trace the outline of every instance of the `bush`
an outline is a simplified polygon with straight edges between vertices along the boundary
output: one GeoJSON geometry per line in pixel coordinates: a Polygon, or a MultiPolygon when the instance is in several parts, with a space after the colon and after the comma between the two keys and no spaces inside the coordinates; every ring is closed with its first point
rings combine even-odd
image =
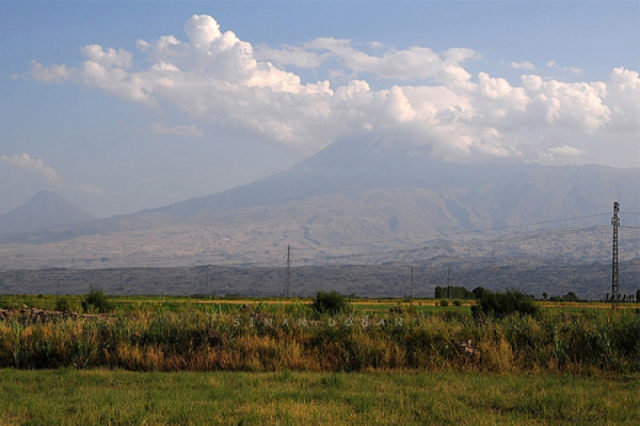
{"type": "Polygon", "coordinates": [[[533,302],[533,298],[519,291],[508,290],[503,293],[493,293],[486,290],[475,306],[472,307],[472,314],[476,319],[482,314],[502,318],[513,313],[519,313],[525,315],[537,315],[538,309],[533,302]]]}
{"type": "Polygon", "coordinates": [[[445,299],[440,301],[440,306],[445,307],[447,307],[449,304],[448,300],[445,299]]]}
{"type": "Polygon", "coordinates": [[[315,310],[320,313],[327,313],[334,315],[347,310],[348,306],[345,297],[335,291],[327,292],[323,292],[319,291],[313,300],[312,307],[315,310]]]}
{"type": "Polygon", "coordinates": [[[67,297],[61,297],[56,300],[55,309],[54,307],[55,311],[59,311],[64,313],[68,313],[71,312],[69,301],[67,297]]]}
{"type": "Polygon", "coordinates": [[[81,302],[83,310],[87,312],[91,310],[96,311],[100,313],[108,312],[112,309],[112,305],[108,301],[102,290],[96,290],[92,289],[89,293],[81,302]]]}
{"type": "Polygon", "coordinates": [[[459,307],[462,305],[461,301],[456,299],[456,300],[453,301],[454,306],[459,307]]]}
{"type": "Polygon", "coordinates": [[[482,296],[487,290],[480,286],[473,289],[472,292],[475,299],[480,299],[482,296]]]}

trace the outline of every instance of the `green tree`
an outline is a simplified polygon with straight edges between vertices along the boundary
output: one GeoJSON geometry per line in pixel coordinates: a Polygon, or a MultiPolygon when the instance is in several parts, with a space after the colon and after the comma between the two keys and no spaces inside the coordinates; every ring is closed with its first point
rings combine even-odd
{"type": "Polygon", "coordinates": [[[472,314],[477,318],[482,314],[502,318],[513,313],[519,313],[523,315],[536,315],[539,309],[533,304],[533,297],[516,290],[508,290],[503,293],[494,293],[486,291],[478,301],[476,305],[472,307],[472,314]]]}
{"type": "Polygon", "coordinates": [[[102,313],[110,311],[112,309],[112,305],[108,301],[102,290],[96,290],[92,288],[89,293],[83,299],[81,303],[82,307],[85,312],[92,310],[102,313]]]}

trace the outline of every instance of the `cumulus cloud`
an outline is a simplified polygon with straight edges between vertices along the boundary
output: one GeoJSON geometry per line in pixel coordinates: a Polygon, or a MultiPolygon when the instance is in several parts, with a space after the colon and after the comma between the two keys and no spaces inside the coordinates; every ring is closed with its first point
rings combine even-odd
{"type": "Polygon", "coordinates": [[[70,79],[75,70],[72,68],[68,68],[64,65],[51,65],[47,67],[44,67],[36,61],[32,61],[29,73],[30,76],[35,79],[47,83],[58,83],[70,79]]]}
{"type": "Polygon", "coordinates": [[[583,151],[572,146],[564,144],[556,147],[550,148],[549,151],[551,154],[561,156],[575,156],[582,155],[583,151]]]}
{"type": "Polygon", "coordinates": [[[262,61],[269,61],[277,65],[284,66],[290,65],[302,68],[315,68],[319,67],[328,55],[323,55],[315,52],[309,51],[301,47],[291,46],[286,45],[279,49],[275,49],[265,45],[260,45],[256,50],[256,59],[262,61]]]}
{"type": "Polygon", "coordinates": [[[560,66],[555,60],[551,60],[546,63],[546,67],[563,71],[564,72],[569,74],[578,75],[582,74],[583,70],[581,68],[569,66],[560,66]]]}
{"type": "Polygon", "coordinates": [[[431,80],[435,82],[466,85],[472,76],[461,66],[462,62],[478,56],[473,50],[462,48],[452,48],[440,54],[431,50],[430,48],[414,46],[404,50],[391,49],[380,55],[372,55],[353,47],[351,40],[324,37],[316,39],[304,45],[307,49],[329,53],[328,57],[334,57],[341,61],[345,66],[356,74],[369,73],[383,79],[412,80],[431,80]]]}
{"type": "MultiPolygon", "coordinates": [[[[467,160],[482,156],[496,157],[513,156],[532,161],[547,161],[550,154],[567,157],[569,150],[562,146],[573,147],[586,156],[591,148],[606,139],[612,143],[636,143],[639,123],[640,88],[637,71],[616,67],[607,81],[564,82],[531,73],[523,76],[517,84],[482,71],[473,76],[464,66],[467,61],[479,57],[477,52],[464,48],[454,48],[441,52],[422,46],[397,49],[329,37],[318,38],[298,46],[285,45],[278,48],[260,45],[256,48],[229,30],[225,31],[212,16],[194,15],[184,24],[185,40],[173,35],[164,35],[155,40],[137,40],[137,56],[125,50],[93,45],[83,48],[84,61],[76,66],[54,65],[46,67],[34,62],[31,73],[34,79],[50,82],[70,80],[126,100],[155,108],[177,108],[198,119],[255,133],[264,139],[312,152],[337,139],[359,132],[392,133],[409,143],[430,144],[437,156],[453,160],[467,160]],[[288,67],[311,69],[314,75],[327,75],[326,79],[307,81],[288,67]]],[[[157,123],[151,126],[158,133],[201,135],[201,130],[188,126],[166,127],[157,123]]],[[[529,62],[512,62],[515,68],[532,71],[536,68],[529,62]]],[[[563,69],[554,61],[549,61],[548,67],[563,69]]]]}
{"type": "Polygon", "coordinates": [[[62,184],[62,179],[55,169],[45,164],[43,160],[38,158],[32,157],[28,153],[19,154],[10,156],[3,154],[0,159],[2,161],[25,170],[31,173],[42,177],[51,183],[58,186],[62,184]]]}
{"type": "Polygon", "coordinates": [[[27,153],[11,155],[1,154],[0,161],[25,170],[34,175],[39,176],[45,179],[50,183],[58,187],[66,187],[73,190],[99,195],[105,192],[102,189],[88,184],[84,184],[76,185],[65,183],[63,179],[57,171],[52,167],[48,165],[40,158],[34,157],[27,153]]]}
{"type": "Polygon", "coordinates": [[[510,63],[510,67],[515,69],[526,70],[535,70],[536,68],[534,64],[530,62],[526,61],[516,62],[517,61],[513,61],[510,63]]]}

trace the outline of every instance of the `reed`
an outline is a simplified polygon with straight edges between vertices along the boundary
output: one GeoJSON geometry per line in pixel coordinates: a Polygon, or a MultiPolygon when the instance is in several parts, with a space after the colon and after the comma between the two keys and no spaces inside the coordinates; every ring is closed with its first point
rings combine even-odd
{"type": "Polygon", "coordinates": [[[144,371],[211,370],[276,371],[349,371],[418,369],[431,371],[446,370],[513,372],[522,371],[561,371],[583,374],[640,372],[640,315],[632,311],[592,314],[545,311],[536,316],[509,315],[503,318],[483,318],[476,320],[467,313],[452,311],[425,313],[410,310],[377,313],[372,315],[361,314],[356,311],[334,315],[320,314],[303,305],[266,310],[258,305],[234,312],[213,309],[176,312],[169,310],[133,310],[116,314],[34,321],[14,315],[0,322],[0,367],[33,368],[53,368],[71,366],[79,368],[102,367],[144,371]]]}

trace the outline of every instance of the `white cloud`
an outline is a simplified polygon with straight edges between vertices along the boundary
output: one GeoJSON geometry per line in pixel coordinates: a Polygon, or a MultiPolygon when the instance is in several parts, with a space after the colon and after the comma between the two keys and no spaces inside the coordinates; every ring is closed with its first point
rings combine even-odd
{"type": "Polygon", "coordinates": [[[530,62],[526,61],[516,62],[517,61],[513,61],[510,63],[510,67],[515,69],[526,70],[535,70],[536,68],[534,64],[530,62]]]}
{"type": "Polygon", "coordinates": [[[576,156],[584,154],[584,151],[576,148],[572,146],[564,144],[564,145],[557,146],[549,149],[549,152],[554,155],[563,156],[576,156]]]}
{"type": "Polygon", "coordinates": [[[415,46],[404,50],[398,50],[392,49],[385,52],[381,56],[371,55],[352,46],[351,40],[324,37],[316,39],[303,45],[308,49],[330,53],[334,57],[342,61],[345,67],[351,70],[357,75],[364,73],[373,73],[377,78],[387,79],[410,80],[432,80],[436,82],[466,85],[471,76],[460,64],[464,61],[478,56],[472,49],[454,48],[439,54],[426,47],[415,46]]]}
{"type": "MultiPolygon", "coordinates": [[[[179,109],[200,120],[255,133],[265,140],[283,143],[310,153],[337,139],[358,132],[391,132],[409,143],[430,144],[438,156],[454,160],[469,160],[479,156],[519,156],[530,161],[546,161],[557,147],[567,145],[588,154],[607,140],[611,143],[636,143],[639,123],[640,88],[637,71],[615,68],[608,81],[565,82],[532,74],[522,76],[521,84],[512,84],[505,79],[481,71],[474,76],[463,67],[464,61],[480,56],[471,49],[455,48],[438,53],[426,47],[414,46],[400,51],[375,44],[375,54],[358,47],[367,45],[329,37],[315,39],[300,46],[284,46],[278,49],[262,46],[256,49],[230,31],[223,31],[213,17],[195,14],[184,25],[187,41],[168,34],[151,41],[137,40],[138,58],[126,51],[94,45],[84,48],[85,61],[76,68],[64,65],[38,66],[32,77],[49,82],[71,80],[127,100],[160,109],[179,109]],[[332,81],[305,82],[301,76],[289,70],[287,66],[313,69],[314,73],[330,75],[332,81]]],[[[157,123],[152,126],[155,132],[199,135],[202,131],[192,126],[165,127],[157,123]]],[[[519,62],[520,69],[531,69],[532,64],[519,62]]],[[[549,61],[547,67],[559,67],[555,61],[549,61]]]]}
{"type": "Polygon", "coordinates": [[[6,155],[4,154],[0,156],[0,161],[25,170],[34,175],[42,177],[52,184],[58,187],[66,187],[75,190],[98,195],[104,193],[102,189],[91,185],[85,184],[76,185],[66,184],[58,172],[52,167],[46,164],[42,159],[34,157],[26,153],[11,155],[6,155]]]}
{"type": "Polygon", "coordinates": [[[151,46],[147,41],[141,39],[137,39],[136,42],[136,48],[141,51],[148,51],[151,46]]]}
{"type": "Polygon", "coordinates": [[[166,127],[161,123],[156,122],[152,124],[152,131],[158,134],[163,134],[183,136],[188,136],[203,137],[203,131],[195,125],[185,126],[187,125],[170,127],[166,127]]]}
{"type": "Polygon", "coordinates": [[[557,69],[569,74],[578,75],[582,74],[583,70],[581,68],[569,66],[559,66],[555,60],[551,60],[546,63],[546,67],[557,69]]]}
{"type": "Polygon", "coordinates": [[[84,47],[82,50],[87,59],[92,62],[108,68],[114,67],[115,68],[128,68],[131,64],[132,58],[132,54],[124,50],[120,49],[117,51],[112,48],[105,49],[98,45],[93,44],[84,47]]]}
{"type": "Polygon", "coordinates": [[[29,75],[35,79],[47,83],[58,83],[70,79],[75,70],[72,68],[68,68],[64,65],[51,65],[47,67],[43,67],[40,63],[32,60],[29,75]]]}
{"type": "Polygon", "coordinates": [[[32,157],[26,153],[9,156],[3,154],[0,159],[2,161],[25,170],[33,174],[43,177],[51,183],[58,186],[62,184],[62,179],[55,169],[45,164],[43,160],[38,158],[32,157]]]}
{"type": "Polygon", "coordinates": [[[323,61],[327,58],[327,54],[323,55],[309,51],[301,47],[289,46],[285,45],[280,49],[274,49],[264,45],[260,45],[256,50],[256,59],[260,61],[269,61],[277,65],[284,66],[290,65],[302,68],[316,68],[320,66],[323,61]]]}

